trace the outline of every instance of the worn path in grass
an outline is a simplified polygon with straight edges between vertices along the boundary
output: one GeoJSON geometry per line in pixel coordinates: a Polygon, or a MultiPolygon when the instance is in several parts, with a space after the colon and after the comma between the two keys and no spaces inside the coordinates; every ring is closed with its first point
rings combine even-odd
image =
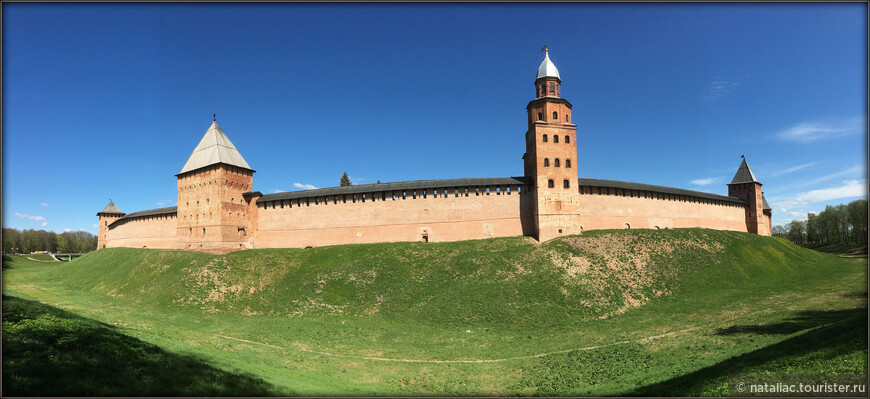
{"type": "Polygon", "coordinates": [[[175,353],[193,354],[217,368],[254,374],[290,395],[621,395],[651,392],[722,394],[723,377],[742,366],[768,371],[866,373],[866,341],[841,346],[831,326],[848,322],[866,306],[866,261],[840,258],[803,249],[779,239],[738,233],[690,229],[661,231],[603,231],[536,244],[520,238],[437,244],[404,243],[342,246],[301,250],[251,250],[220,256],[169,251],[121,249],[102,250],[65,264],[51,265],[16,260],[4,272],[4,292],[39,300],[118,327],[126,333],[175,353]],[[777,345],[786,346],[814,333],[810,352],[792,352],[822,359],[804,368],[793,366],[777,345]],[[678,378],[692,378],[694,390],[679,390],[678,378]]]}

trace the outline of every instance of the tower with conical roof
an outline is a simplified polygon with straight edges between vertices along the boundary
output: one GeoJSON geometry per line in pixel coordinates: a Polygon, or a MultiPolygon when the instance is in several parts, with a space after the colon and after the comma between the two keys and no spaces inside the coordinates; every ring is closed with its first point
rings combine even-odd
{"type": "Polygon", "coordinates": [[[98,227],[98,238],[97,249],[106,248],[107,242],[107,236],[109,228],[108,226],[125,215],[125,213],[120,211],[118,207],[117,207],[110,198],[110,201],[102,211],[97,213],[99,218],[98,227]]]}
{"type": "Polygon", "coordinates": [[[178,201],[177,212],[177,238],[180,249],[186,249],[219,252],[249,247],[247,233],[251,230],[247,204],[242,194],[252,190],[254,172],[247,163],[236,148],[214,120],[177,176],[178,201]]]}
{"type": "Polygon", "coordinates": [[[561,97],[560,89],[561,81],[558,70],[549,58],[548,49],[544,46],[545,57],[538,69],[535,82],[535,99],[527,104],[528,122],[528,129],[526,133],[526,152],[523,157],[525,176],[533,178],[534,212],[537,237],[542,242],[561,235],[576,234],[580,233],[580,200],[577,167],[577,144],[576,125],[571,123],[571,103],[561,97]]]}
{"type": "Polygon", "coordinates": [[[744,158],[741,163],[731,183],[728,184],[728,196],[739,198],[747,202],[746,212],[745,216],[748,232],[763,235],[771,235],[771,213],[769,207],[763,197],[762,185],[757,179],[744,158]]]}

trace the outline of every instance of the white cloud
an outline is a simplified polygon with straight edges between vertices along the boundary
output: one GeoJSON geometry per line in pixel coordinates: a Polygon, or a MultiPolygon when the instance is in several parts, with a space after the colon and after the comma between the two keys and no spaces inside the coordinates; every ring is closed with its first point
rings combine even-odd
{"type": "Polygon", "coordinates": [[[734,89],[738,84],[737,82],[725,79],[716,79],[710,84],[710,88],[705,92],[704,92],[702,97],[704,100],[709,102],[714,101],[725,96],[734,90],[734,89]]]}
{"type": "Polygon", "coordinates": [[[309,184],[305,184],[296,182],[292,184],[294,187],[307,190],[316,189],[317,189],[317,187],[313,185],[309,184]]]}
{"type": "Polygon", "coordinates": [[[808,163],[799,165],[789,168],[777,171],[774,172],[769,175],[773,176],[777,176],[794,172],[814,165],[818,163],[819,162],[810,162],[808,163]]]}
{"type": "Polygon", "coordinates": [[[43,202],[39,205],[42,207],[48,207],[48,204],[45,202],[43,202]]]}
{"type": "Polygon", "coordinates": [[[66,228],[62,231],[67,232],[73,231],[71,230],[72,229],[66,228]]]}
{"type": "Polygon", "coordinates": [[[348,177],[352,184],[356,185],[360,184],[364,181],[368,179],[364,178],[357,178],[352,176],[348,176],[348,177]]]}
{"type": "Polygon", "coordinates": [[[701,186],[708,185],[716,181],[718,179],[716,178],[702,178],[704,179],[700,179],[692,180],[690,183],[694,185],[701,186]]]}
{"type": "Polygon", "coordinates": [[[92,227],[93,228],[98,228],[98,225],[97,224],[93,224],[92,227]]]}
{"type": "Polygon", "coordinates": [[[273,189],[272,188],[271,193],[278,193],[283,192],[286,190],[277,189],[273,189]]]}
{"type": "Polygon", "coordinates": [[[162,200],[160,200],[156,202],[156,205],[162,207],[173,204],[177,201],[176,200],[166,199],[162,200]]]}
{"type": "Polygon", "coordinates": [[[774,206],[780,211],[787,213],[789,208],[842,198],[865,196],[867,195],[867,179],[849,180],[843,181],[842,185],[829,188],[813,190],[800,193],[791,196],[786,200],[775,203],[774,206]]]}
{"type": "Polygon", "coordinates": [[[46,219],[40,216],[35,216],[16,212],[13,214],[17,217],[28,220],[38,222],[40,222],[43,227],[47,226],[48,223],[46,219]]]}
{"type": "Polygon", "coordinates": [[[860,118],[855,118],[850,120],[833,123],[823,122],[809,122],[799,123],[781,131],[776,136],[781,139],[787,141],[793,141],[801,143],[807,143],[823,139],[827,139],[846,135],[859,132],[862,128],[863,124],[860,118]]]}

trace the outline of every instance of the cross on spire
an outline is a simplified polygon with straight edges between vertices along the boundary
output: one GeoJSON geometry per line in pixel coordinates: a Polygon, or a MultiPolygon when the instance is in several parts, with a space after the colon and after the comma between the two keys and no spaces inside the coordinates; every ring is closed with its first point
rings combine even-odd
{"type": "Polygon", "coordinates": [[[548,53],[548,51],[547,44],[545,44],[542,49],[541,51],[544,52],[548,53]]]}
{"type": "Polygon", "coordinates": [[[216,114],[213,114],[213,122],[216,122],[216,114]]]}

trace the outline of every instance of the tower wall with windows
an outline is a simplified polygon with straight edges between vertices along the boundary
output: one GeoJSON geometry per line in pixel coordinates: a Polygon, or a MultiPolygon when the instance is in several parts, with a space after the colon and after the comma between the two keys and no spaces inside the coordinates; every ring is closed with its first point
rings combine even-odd
{"type": "MultiPolygon", "coordinates": [[[[556,76],[542,76],[535,80],[536,98],[529,103],[527,107],[529,125],[526,137],[525,174],[534,180],[534,211],[537,238],[544,241],[563,235],[576,234],[580,233],[580,198],[577,180],[577,144],[576,125],[571,123],[571,104],[560,97],[560,79],[556,76]]],[[[545,63],[550,61],[547,56],[545,63]]]]}
{"type": "Polygon", "coordinates": [[[248,230],[251,226],[247,203],[242,194],[251,191],[253,186],[253,171],[225,164],[216,164],[178,175],[177,183],[178,195],[178,227],[176,235],[180,249],[216,251],[243,249],[248,247],[248,230]]]}

